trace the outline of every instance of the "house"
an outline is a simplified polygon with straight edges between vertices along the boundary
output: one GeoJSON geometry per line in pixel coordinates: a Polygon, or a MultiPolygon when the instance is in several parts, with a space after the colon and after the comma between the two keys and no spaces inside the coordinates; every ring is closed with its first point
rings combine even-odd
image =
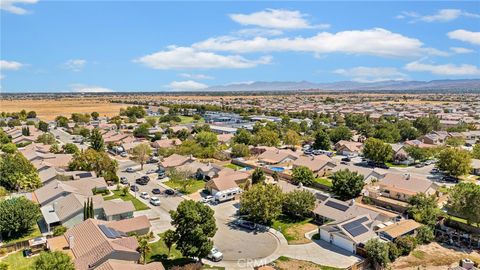
{"type": "Polygon", "coordinates": [[[261,154],[258,156],[258,160],[266,164],[273,165],[273,164],[288,163],[293,161],[297,159],[300,155],[300,154],[289,149],[278,149],[274,147],[265,147],[266,151],[261,154]]]}
{"type": "Polygon", "coordinates": [[[133,217],[133,218],[114,221],[109,222],[109,227],[127,234],[132,234],[134,233],[138,235],[145,235],[149,233],[150,232],[151,224],[146,215],[140,215],[142,216],[133,217]]]}
{"type": "Polygon", "coordinates": [[[393,241],[399,237],[410,235],[415,236],[417,229],[422,226],[421,224],[412,219],[408,219],[406,220],[402,220],[395,223],[391,222],[387,222],[382,224],[377,225],[378,230],[376,231],[380,238],[385,239],[389,241],[393,241]]]}
{"type": "Polygon", "coordinates": [[[235,134],[228,133],[226,134],[219,134],[218,133],[217,138],[219,142],[219,143],[224,144],[229,144],[232,139],[233,139],[234,135],[235,134]]]}
{"type": "Polygon", "coordinates": [[[223,167],[214,164],[208,163],[204,163],[194,160],[192,161],[176,167],[179,170],[191,172],[193,177],[197,179],[202,179],[209,180],[212,178],[216,177],[219,171],[223,169],[223,167]]]}
{"type": "Polygon", "coordinates": [[[474,175],[480,176],[480,159],[473,159],[471,160],[471,164],[472,172],[470,172],[474,175]]]}
{"type": "Polygon", "coordinates": [[[222,126],[214,125],[210,124],[210,130],[215,133],[220,134],[234,134],[237,132],[237,128],[232,127],[222,126]]]}
{"type": "Polygon", "coordinates": [[[334,148],[337,152],[337,154],[342,155],[354,156],[358,156],[362,150],[363,146],[363,143],[350,141],[341,140],[334,145],[334,148]]]}
{"type": "Polygon", "coordinates": [[[94,269],[100,266],[110,260],[119,260],[125,264],[136,263],[140,258],[140,254],[137,250],[139,246],[138,242],[135,236],[128,236],[126,232],[120,231],[112,228],[110,222],[103,221],[92,219],[88,219],[67,230],[64,235],[48,239],[47,246],[50,250],[58,250],[67,251],[73,258],[75,269],[82,270],[94,269]]]}
{"type": "Polygon", "coordinates": [[[428,195],[434,195],[437,187],[431,180],[425,179],[413,176],[409,174],[398,174],[388,173],[380,180],[378,184],[379,190],[382,196],[385,197],[407,202],[410,197],[419,193],[424,193],[428,195]]]}
{"type": "Polygon", "coordinates": [[[448,134],[447,132],[436,131],[424,135],[418,138],[418,140],[426,144],[435,145],[440,145],[444,144],[449,135],[448,134]]]}
{"type": "Polygon", "coordinates": [[[368,215],[361,215],[339,222],[337,222],[321,226],[319,229],[321,239],[350,252],[355,254],[358,247],[362,247],[368,241],[378,237],[373,229],[374,220],[368,215]]]}
{"type": "Polygon", "coordinates": [[[405,149],[405,144],[395,143],[397,144],[390,144],[392,148],[393,152],[393,157],[392,155],[393,161],[396,165],[397,164],[409,165],[414,163],[414,161],[409,155],[405,149]]]}
{"type": "Polygon", "coordinates": [[[55,180],[42,187],[41,187],[33,192],[34,200],[40,204],[40,206],[44,206],[48,204],[61,197],[64,197],[73,193],[76,194],[86,196],[92,196],[93,194],[92,189],[102,190],[106,190],[107,188],[104,178],[100,177],[101,178],[88,178],[80,180],[64,181],[55,180]]]}
{"type": "Polygon", "coordinates": [[[120,260],[110,259],[95,268],[95,270],[166,270],[161,262],[154,262],[147,264],[138,264],[131,262],[127,262],[120,260]]]}
{"type": "Polygon", "coordinates": [[[160,148],[170,148],[181,145],[182,143],[182,141],[176,138],[172,139],[165,139],[157,140],[151,143],[151,145],[152,147],[157,149],[160,148]]]}
{"type": "Polygon", "coordinates": [[[239,184],[243,183],[250,178],[250,174],[246,172],[242,171],[236,171],[229,168],[225,168],[218,172],[216,177],[210,180],[205,184],[205,188],[214,196],[217,192],[225,191],[226,190],[238,188],[239,184]]]}
{"type": "Polygon", "coordinates": [[[333,160],[329,157],[325,155],[320,155],[316,156],[302,156],[293,161],[293,168],[303,166],[308,168],[318,176],[323,176],[327,173],[331,171],[336,165],[333,160]]]}
{"type": "Polygon", "coordinates": [[[186,156],[175,154],[173,154],[169,156],[165,158],[164,158],[160,161],[160,165],[166,169],[180,166],[193,161],[195,159],[191,156],[186,156]]]}
{"type": "Polygon", "coordinates": [[[387,172],[386,170],[380,168],[376,168],[372,169],[367,167],[355,166],[351,164],[343,164],[339,163],[329,172],[333,174],[341,170],[348,170],[352,172],[356,172],[364,177],[364,180],[367,184],[371,182],[375,179],[376,180],[383,178],[387,172]]]}

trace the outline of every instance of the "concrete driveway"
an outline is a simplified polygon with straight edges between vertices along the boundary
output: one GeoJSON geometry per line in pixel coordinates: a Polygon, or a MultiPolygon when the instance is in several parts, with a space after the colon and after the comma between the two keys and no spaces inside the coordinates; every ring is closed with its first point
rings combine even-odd
{"type": "Polygon", "coordinates": [[[250,260],[261,259],[269,256],[275,252],[279,245],[278,239],[271,232],[252,231],[236,227],[231,222],[235,219],[234,214],[236,213],[238,205],[235,201],[231,201],[212,206],[215,211],[216,222],[218,229],[214,238],[213,237],[214,244],[224,255],[224,261],[250,260]]]}

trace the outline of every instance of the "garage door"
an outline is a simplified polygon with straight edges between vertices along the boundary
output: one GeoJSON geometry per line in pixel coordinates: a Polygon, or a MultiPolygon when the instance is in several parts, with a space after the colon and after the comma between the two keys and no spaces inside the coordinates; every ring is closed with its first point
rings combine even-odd
{"type": "Polygon", "coordinates": [[[350,252],[354,253],[354,246],[353,242],[350,241],[341,237],[334,235],[333,238],[333,244],[337,246],[350,252]]]}

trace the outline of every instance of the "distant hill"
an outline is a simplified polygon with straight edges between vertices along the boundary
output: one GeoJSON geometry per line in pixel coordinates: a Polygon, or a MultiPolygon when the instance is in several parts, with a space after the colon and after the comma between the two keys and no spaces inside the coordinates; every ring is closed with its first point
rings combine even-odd
{"type": "Polygon", "coordinates": [[[386,90],[390,91],[401,90],[480,90],[480,79],[461,79],[457,80],[444,80],[422,81],[385,81],[368,83],[364,83],[349,81],[344,81],[328,83],[315,83],[306,81],[294,82],[281,82],[277,81],[271,82],[257,81],[259,82],[243,83],[212,86],[206,89],[208,91],[280,91],[303,90],[347,91],[358,90],[362,91],[375,90],[386,90]]]}

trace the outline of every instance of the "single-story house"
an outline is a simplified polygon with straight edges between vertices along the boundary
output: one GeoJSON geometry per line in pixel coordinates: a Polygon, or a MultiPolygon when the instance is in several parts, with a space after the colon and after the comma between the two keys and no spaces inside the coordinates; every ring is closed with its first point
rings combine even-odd
{"type": "Polygon", "coordinates": [[[171,168],[180,166],[191,162],[195,160],[192,156],[186,156],[175,154],[173,154],[169,156],[164,158],[160,161],[160,165],[165,168],[171,168]]]}
{"type": "Polygon", "coordinates": [[[182,143],[182,141],[176,138],[172,138],[174,139],[165,139],[157,140],[151,143],[151,146],[154,148],[169,148],[181,145],[182,143]]]}
{"type": "Polygon", "coordinates": [[[437,187],[433,182],[427,179],[416,177],[409,174],[399,174],[387,173],[378,183],[379,190],[382,196],[402,201],[408,201],[410,197],[419,193],[424,193],[428,195],[432,195],[436,193],[437,187]]]}
{"type": "Polygon", "coordinates": [[[412,219],[408,219],[406,220],[402,220],[395,223],[391,222],[387,222],[383,224],[378,224],[376,228],[380,228],[375,232],[382,238],[391,241],[393,241],[399,237],[404,236],[411,235],[415,236],[417,229],[422,226],[421,224],[412,219]]]}
{"type": "Polygon", "coordinates": [[[325,155],[320,155],[316,156],[302,156],[297,159],[293,161],[293,168],[303,166],[308,168],[317,175],[319,176],[323,176],[327,173],[331,171],[336,165],[333,160],[329,157],[325,155]]]}
{"type": "Polygon", "coordinates": [[[363,146],[363,143],[350,141],[341,140],[334,145],[334,148],[337,152],[337,154],[344,155],[356,156],[360,154],[362,150],[363,146]]]}
{"type": "Polygon", "coordinates": [[[228,168],[224,168],[218,172],[217,177],[210,180],[206,183],[205,187],[213,196],[218,192],[239,187],[238,185],[245,182],[246,180],[250,178],[250,174],[248,172],[240,171],[236,171],[232,169],[228,168]]]}
{"type": "Polygon", "coordinates": [[[265,163],[270,165],[284,163],[288,162],[292,162],[298,158],[299,158],[300,154],[289,149],[280,149],[273,147],[265,147],[266,151],[265,151],[258,156],[258,160],[265,163]]]}

